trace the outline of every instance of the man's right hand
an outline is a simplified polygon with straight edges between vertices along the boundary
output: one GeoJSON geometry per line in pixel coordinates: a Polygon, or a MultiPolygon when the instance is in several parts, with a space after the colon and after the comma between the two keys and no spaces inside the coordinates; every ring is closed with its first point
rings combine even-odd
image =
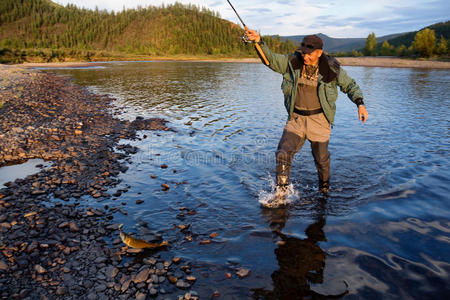
{"type": "Polygon", "coordinates": [[[246,34],[250,41],[256,42],[256,43],[260,42],[261,39],[260,36],[257,31],[250,29],[246,27],[246,34]]]}

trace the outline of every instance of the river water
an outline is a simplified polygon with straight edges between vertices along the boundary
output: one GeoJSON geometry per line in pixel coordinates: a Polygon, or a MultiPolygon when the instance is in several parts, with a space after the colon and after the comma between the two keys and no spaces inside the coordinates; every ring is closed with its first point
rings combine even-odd
{"type": "Polygon", "coordinates": [[[331,188],[328,198],[317,193],[317,176],[308,141],[294,159],[292,177],[296,196],[290,207],[282,209],[265,209],[258,203],[273,188],[275,161],[274,154],[286,120],[280,87],[282,77],[260,64],[193,62],[114,62],[99,68],[63,69],[50,71],[72,76],[76,83],[87,86],[95,92],[114,96],[121,117],[132,120],[137,116],[166,118],[173,132],[143,132],[139,141],[123,141],[138,147],[139,151],[129,159],[129,170],[121,176],[122,181],[117,189],[129,189],[119,199],[103,201],[97,205],[121,206],[128,211],[127,217],[118,213],[114,220],[125,224],[127,231],[142,232],[145,224],[151,232],[160,234],[171,243],[167,253],[193,261],[197,281],[192,288],[207,300],[217,290],[223,299],[298,299],[311,296],[338,295],[345,299],[444,299],[450,295],[450,201],[449,115],[450,71],[442,70],[346,67],[347,72],[361,86],[370,116],[365,124],[358,122],[356,107],[341,92],[337,104],[337,113],[329,148],[331,153],[331,188]],[[250,269],[250,274],[242,279],[234,275],[238,268],[250,269]],[[211,233],[217,233],[210,244],[201,245],[200,241],[208,239],[211,233]],[[191,225],[185,232],[173,227],[179,225],[191,225]],[[163,182],[170,185],[170,191],[161,191],[163,182]],[[232,273],[232,279],[226,279],[225,273],[232,273]],[[144,200],[144,204],[136,205],[136,200],[144,200]]]}

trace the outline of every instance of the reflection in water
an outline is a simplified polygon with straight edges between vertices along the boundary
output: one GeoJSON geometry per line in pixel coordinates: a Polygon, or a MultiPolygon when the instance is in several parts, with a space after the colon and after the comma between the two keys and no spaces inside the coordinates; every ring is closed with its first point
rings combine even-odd
{"type": "Polygon", "coordinates": [[[278,243],[278,248],[274,249],[279,269],[273,272],[271,276],[274,286],[272,291],[264,289],[254,289],[253,299],[302,299],[306,297],[320,298],[325,297],[339,298],[345,295],[349,291],[345,291],[338,295],[323,295],[314,291],[311,287],[311,284],[322,284],[324,280],[324,275],[326,252],[320,248],[319,243],[327,241],[323,230],[326,223],[325,213],[326,205],[326,199],[316,199],[315,215],[314,222],[305,229],[306,238],[302,239],[284,234],[282,231],[288,218],[288,212],[286,208],[274,209],[267,209],[263,211],[263,215],[269,219],[270,226],[274,234],[281,239],[278,243]]]}
{"type": "Polygon", "coordinates": [[[428,89],[429,81],[429,72],[426,70],[419,70],[421,71],[411,72],[410,74],[410,78],[411,86],[415,89],[415,93],[417,98],[423,98],[428,89]]]}

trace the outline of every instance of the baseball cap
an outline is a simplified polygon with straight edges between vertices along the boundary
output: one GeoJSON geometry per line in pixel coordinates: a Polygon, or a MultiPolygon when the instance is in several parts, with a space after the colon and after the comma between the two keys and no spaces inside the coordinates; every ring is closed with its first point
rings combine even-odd
{"type": "Polygon", "coordinates": [[[312,52],[317,49],[323,49],[323,42],[321,38],[319,36],[315,35],[308,35],[303,38],[301,45],[301,47],[297,50],[299,50],[304,53],[308,54],[312,52]]]}

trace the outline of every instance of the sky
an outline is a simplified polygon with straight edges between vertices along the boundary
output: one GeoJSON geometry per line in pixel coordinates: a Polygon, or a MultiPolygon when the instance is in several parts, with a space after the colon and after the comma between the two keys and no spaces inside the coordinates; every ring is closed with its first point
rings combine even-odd
{"type": "MultiPolygon", "coordinates": [[[[450,0],[376,0],[369,1],[361,0],[257,0],[230,0],[248,27],[259,31],[264,35],[271,35],[278,34],[282,36],[322,33],[335,38],[348,38],[355,37],[364,38],[373,31],[377,37],[390,34],[414,31],[435,23],[448,21],[450,13],[450,0]]],[[[135,8],[139,5],[143,7],[174,3],[177,1],[165,0],[52,0],[63,5],[70,3],[81,7],[93,9],[97,6],[100,9],[120,11],[124,8],[135,8]]],[[[236,23],[240,23],[226,0],[177,0],[184,4],[194,4],[219,12],[221,17],[236,23]]]]}

